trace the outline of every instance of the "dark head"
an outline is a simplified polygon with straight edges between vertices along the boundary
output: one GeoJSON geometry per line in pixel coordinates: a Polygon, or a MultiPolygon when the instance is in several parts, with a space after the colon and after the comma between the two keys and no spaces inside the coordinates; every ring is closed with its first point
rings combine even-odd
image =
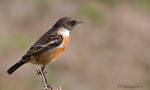
{"type": "Polygon", "coordinates": [[[76,25],[82,23],[82,21],[78,21],[70,17],[62,17],[64,18],[59,19],[54,26],[55,27],[62,27],[71,31],[76,25]]]}

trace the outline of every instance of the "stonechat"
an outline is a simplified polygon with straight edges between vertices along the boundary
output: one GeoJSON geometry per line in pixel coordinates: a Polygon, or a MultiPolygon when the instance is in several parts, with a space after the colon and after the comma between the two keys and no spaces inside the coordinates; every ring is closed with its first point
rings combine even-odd
{"type": "Polygon", "coordinates": [[[82,21],[79,21],[75,19],[68,17],[64,17],[60,19],[59,19],[50,30],[43,35],[34,45],[30,47],[30,48],[27,52],[22,58],[20,61],[19,61],[14,65],[7,70],[8,74],[11,74],[21,66],[24,64],[28,63],[37,64],[41,66],[42,72],[47,64],[52,62],[56,60],[64,51],[68,45],[70,37],[71,32],[76,25],[82,23],[82,21]]]}

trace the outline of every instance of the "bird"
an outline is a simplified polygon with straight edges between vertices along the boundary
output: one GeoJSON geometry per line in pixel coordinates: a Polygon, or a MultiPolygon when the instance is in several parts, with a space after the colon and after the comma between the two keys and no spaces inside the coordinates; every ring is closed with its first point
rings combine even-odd
{"type": "Polygon", "coordinates": [[[49,63],[51,63],[58,59],[63,53],[67,47],[69,42],[71,33],[75,26],[81,23],[82,23],[82,21],[74,19],[73,17],[62,17],[53,25],[51,29],[50,29],[42,36],[31,46],[24,56],[22,56],[21,60],[20,60],[15,64],[8,69],[7,72],[8,74],[12,74],[15,71],[20,67],[25,64],[28,63],[36,64],[40,66],[42,71],[44,71],[45,66],[49,63]]]}

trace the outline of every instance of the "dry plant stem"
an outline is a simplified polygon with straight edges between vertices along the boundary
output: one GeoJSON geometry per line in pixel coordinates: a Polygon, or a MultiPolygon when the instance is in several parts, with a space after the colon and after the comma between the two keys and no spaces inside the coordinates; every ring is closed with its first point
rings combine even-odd
{"type": "Polygon", "coordinates": [[[39,77],[41,78],[44,85],[44,90],[52,90],[52,87],[49,85],[48,85],[47,81],[44,70],[45,66],[41,67],[40,65],[38,68],[38,71],[37,72],[39,77]]]}

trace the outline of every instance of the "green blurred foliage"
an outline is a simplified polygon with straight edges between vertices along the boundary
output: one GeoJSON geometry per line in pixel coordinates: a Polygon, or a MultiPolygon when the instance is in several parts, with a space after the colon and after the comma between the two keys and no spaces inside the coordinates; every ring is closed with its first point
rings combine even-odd
{"type": "Polygon", "coordinates": [[[126,2],[132,4],[140,4],[138,5],[147,4],[149,7],[150,5],[150,0],[96,0],[98,1],[105,4],[112,6],[112,5],[119,4],[121,2],[126,2]]]}
{"type": "Polygon", "coordinates": [[[37,4],[37,10],[39,15],[42,17],[45,16],[49,12],[49,8],[48,9],[49,5],[51,3],[53,2],[53,0],[36,0],[36,4],[37,4]],[[51,2],[49,3],[49,2],[51,2]]]}
{"type": "Polygon", "coordinates": [[[34,40],[33,36],[31,36],[26,33],[17,33],[13,35],[12,38],[12,42],[13,40],[16,44],[16,46],[17,46],[24,49],[25,48],[27,48],[34,40]],[[17,44],[17,42],[18,42],[18,43],[17,44]]]}
{"type": "Polygon", "coordinates": [[[116,2],[117,1],[117,2],[121,0],[97,0],[98,1],[102,3],[104,3],[110,5],[114,5],[116,2]]]}
{"type": "Polygon", "coordinates": [[[150,0],[127,0],[132,4],[136,4],[143,5],[143,4],[148,6],[149,8],[150,6],[150,0]]]}
{"type": "Polygon", "coordinates": [[[99,23],[103,21],[105,20],[103,20],[105,15],[104,14],[100,9],[101,8],[97,8],[98,5],[94,3],[88,3],[84,5],[83,5],[80,10],[80,14],[83,16],[88,18],[95,23],[99,23]]]}
{"type": "Polygon", "coordinates": [[[7,50],[11,48],[18,48],[23,49],[27,48],[31,43],[32,45],[32,43],[34,40],[33,36],[28,35],[27,33],[21,32],[18,32],[14,33],[10,35],[4,36],[6,37],[1,36],[0,39],[1,43],[0,44],[0,49],[5,50],[7,50]]]}

